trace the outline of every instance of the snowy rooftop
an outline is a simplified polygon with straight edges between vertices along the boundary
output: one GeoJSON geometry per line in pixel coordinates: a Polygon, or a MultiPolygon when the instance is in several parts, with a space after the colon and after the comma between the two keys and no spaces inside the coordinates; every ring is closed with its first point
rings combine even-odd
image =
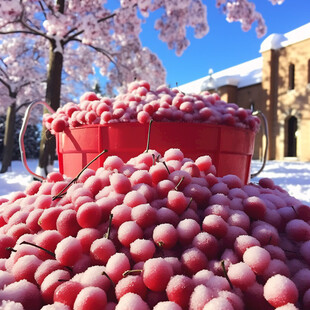
{"type": "MultiPolygon", "coordinates": [[[[262,57],[257,58],[229,68],[214,73],[191,82],[179,86],[180,90],[186,93],[199,93],[206,85],[208,89],[214,89],[226,85],[232,85],[240,88],[260,83],[262,78],[262,57]]],[[[310,22],[285,34],[271,34],[262,42],[260,52],[266,51],[270,49],[278,49],[310,38],[310,22]]]]}
{"type": "Polygon", "coordinates": [[[266,51],[270,49],[278,49],[310,38],[310,23],[308,23],[304,25],[291,31],[286,33],[287,34],[272,34],[270,35],[262,42],[260,52],[262,52],[266,51]]]}
{"type": "MultiPolygon", "coordinates": [[[[216,88],[226,85],[231,85],[236,86],[239,88],[255,84],[260,83],[262,78],[262,57],[257,58],[232,67],[213,73],[211,77],[214,79],[214,87],[209,87],[209,89],[216,88]]],[[[186,93],[199,93],[202,89],[203,83],[208,82],[209,76],[204,77],[189,83],[179,86],[180,90],[186,93]]]]}

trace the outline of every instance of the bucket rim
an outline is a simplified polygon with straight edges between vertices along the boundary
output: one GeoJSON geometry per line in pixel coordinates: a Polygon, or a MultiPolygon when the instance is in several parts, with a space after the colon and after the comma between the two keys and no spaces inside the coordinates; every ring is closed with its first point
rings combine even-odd
{"type": "MultiPolygon", "coordinates": [[[[248,128],[246,128],[231,126],[223,124],[217,124],[198,122],[162,122],[164,121],[159,122],[153,121],[152,126],[159,126],[162,124],[165,126],[169,126],[173,127],[178,126],[187,126],[199,127],[228,129],[231,130],[244,132],[256,134],[258,133],[248,128]]],[[[65,128],[64,132],[69,131],[81,129],[93,128],[104,127],[102,128],[108,127],[112,127],[110,128],[116,127],[129,126],[127,125],[142,127],[148,127],[150,123],[146,123],[142,124],[138,122],[134,121],[136,122],[119,122],[103,124],[83,124],[79,126],[75,127],[70,127],[70,126],[65,128]]]]}

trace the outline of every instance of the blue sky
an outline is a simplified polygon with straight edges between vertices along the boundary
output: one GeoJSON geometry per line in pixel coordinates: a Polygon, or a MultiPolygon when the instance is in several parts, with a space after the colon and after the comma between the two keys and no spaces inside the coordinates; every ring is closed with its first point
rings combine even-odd
{"type": "Polygon", "coordinates": [[[223,15],[215,6],[215,0],[203,0],[208,8],[208,19],[210,30],[208,34],[202,39],[195,39],[190,28],[188,30],[188,37],[191,42],[189,48],[185,51],[181,57],[177,56],[173,50],[169,50],[166,44],[162,42],[158,39],[158,34],[153,28],[155,17],[151,16],[144,25],[141,35],[142,44],[150,48],[161,60],[167,72],[167,83],[173,86],[183,84],[208,75],[209,68],[212,68],[215,72],[261,56],[259,52],[260,46],[264,39],[269,35],[273,33],[286,33],[307,23],[310,22],[310,0],[285,0],[283,4],[274,6],[267,0],[253,0],[256,5],[257,11],[261,12],[265,19],[268,28],[267,33],[263,38],[257,38],[254,24],[251,30],[247,32],[242,31],[239,23],[228,23],[223,15]]]}

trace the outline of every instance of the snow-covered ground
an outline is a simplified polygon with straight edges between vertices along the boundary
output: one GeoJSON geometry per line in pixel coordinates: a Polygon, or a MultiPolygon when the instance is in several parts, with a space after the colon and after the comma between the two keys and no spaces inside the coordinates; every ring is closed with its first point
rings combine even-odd
{"type": "MultiPolygon", "coordinates": [[[[288,192],[292,196],[309,205],[310,203],[310,162],[301,162],[279,161],[268,161],[263,171],[256,177],[251,180],[256,183],[260,178],[267,177],[272,179],[274,183],[280,186],[288,192]]],[[[254,173],[260,167],[261,163],[257,161],[253,161],[251,169],[254,173]]]]}
{"type": "MultiPolygon", "coordinates": [[[[267,177],[271,178],[278,185],[287,191],[292,196],[298,199],[303,203],[310,204],[310,163],[298,162],[269,161],[259,176],[252,179],[253,182],[257,182],[260,178],[267,177]]],[[[32,178],[24,167],[21,161],[13,161],[11,171],[0,175],[0,196],[4,196],[8,198],[12,192],[19,191],[23,191],[28,184],[32,181],[32,178]]],[[[251,170],[254,174],[261,166],[261,162],[253,160],[251,170]]],[[[29,160],[28,165],[32,171],[35,171],[37,164],[37,160],[29,160]]],[[[57,163],[54,169],[58,170],[57,163]]]]}

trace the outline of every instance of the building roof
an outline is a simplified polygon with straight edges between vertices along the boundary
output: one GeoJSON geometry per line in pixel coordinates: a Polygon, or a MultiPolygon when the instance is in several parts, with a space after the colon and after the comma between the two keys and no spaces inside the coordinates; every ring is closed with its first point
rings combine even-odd
{"type": "Polygon", "coordinates": [[[263,52],[272,49],[277,49],[282,48],[295,43],[305,40],[310,38],[310,23],[308,23],[304,25],[291,31],[286,33],[287,34],[272,34],[270,35],[262,42],[260,52],[263,52]]]}
{"type": "MultiPolygon", "coordinates": [[[[240,88],[260,83],[262,79],[262,56],[229,68],[213,73],[212,74],[179,86],[180,90],[186,93],[199,93],[209,83],[210,85],[211,79],[214,87],[209,87],[209,89],[216,88],[226,85],[232,85],[240,88]]],[[[271,34],[262,42],[260,50],[261,53],[271,49],[278,49],[310,38],[310,22],[302,26],[284,34],[271,34]]]]}
{"type": "MultiPolygon", "coordinates": [[[[212,77],[214,80],[214,87],[210,87],[210,89],[220,87],[226,85],[230,85],[237,86],[238,88],[260,83],[262,78],[262,57],[257,58],[240,64],[214,73],[212,77]]],[[[201,92],[203,84],[211,76],[207,76],[183,85],[179,86],[180,90],[186,93],[197,93],[201,92]]]]}

